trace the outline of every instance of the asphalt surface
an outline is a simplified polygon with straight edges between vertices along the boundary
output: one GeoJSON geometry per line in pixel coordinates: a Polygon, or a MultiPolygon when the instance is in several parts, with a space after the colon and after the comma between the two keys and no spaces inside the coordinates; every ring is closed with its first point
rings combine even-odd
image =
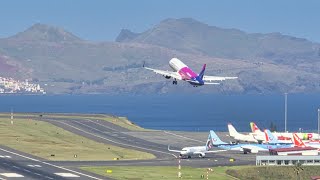
{"type": "MultiPolygon", "coordinates": [[[[42,118],[42,120],[49,122],[64,129],[99,142],[116,145],[121,147],[134,149],[147,152],[154,154],[157,158],[152,160],[138,161],[122,161],[84,162],[78,163],[80,162],[60,162],[60,165],[80,166],[84,164],[95,165],[152,165],[156,166],[161,165],[177,165],[177,159],[178,153],[168,152],[168,145],[170,145],[170,149],[180,150],[184,147],[205,145],[208,136],[208,132],[183,132],[161,131],[129,131],[129,130],[115,125],[107,121],[91,119],[82,120],[76,119],[50,119],[42,118]]],[[[186,165],[194,167],[208,167],[226,165],[254,165],[256,154],[243,154],[242,152],[234,151],[225,151],[227,152],[207,153],[205,158],[195,157],[191,159],[182,159],[182,162],[186,165]],[[234,162],[230,162],[230,158],[236,159],[234,162]]],[[[218,134],[222,140],[229,142],[233,140],[227,136],[227,133],[223,132],[218,134]]]]}
{"type": "MultiPolygon", "coordinates": [[[[205,167],[221,166],[244,165],[254,165],[256,154],[244,154],[241,152],[230,151],[214,153],[207,153],[205,158],[194,157],[190,159],[177,159],[178,153],[173,153],[168,151],[168,144],[173,149],[180,150],[184,147],[205,145],[208,136],[208,132],[183,132],[161,131],[132,131],[116,125],[107,121],[97,120],[93,118],[83,119],[76,119],[52,118],[44,116],[37,120],[45,121],[74,133],[91,139],[98,142],[104,143],[151,153],[155,155],[156,159],[146,160],[132,160],[104,161],[49,161],[4,147],[0,147],[0,179],[91,179],[109,179],[107,178],[77,169],[81,166],[178,166],[180,160],[180,166],[205,167]],[[230,162],[230,157],[236,160],[230,162]]],[[[228,137],[226,133],[217,133],[221,139],[228,142],[232,140],[228,137]]]]}
{"type": "Polygon", "coordinates": [[[0,179],[37,179],[54,180],[73,179],[77,178],[78,179],[97,179],[95,180],[103,179],[107,179],[107,178],[93,174],[89,173],[73,168],[67,168],[47,162],[39,158],[20,152],[14,150],[6,147],[0,146],[0,179]]]}

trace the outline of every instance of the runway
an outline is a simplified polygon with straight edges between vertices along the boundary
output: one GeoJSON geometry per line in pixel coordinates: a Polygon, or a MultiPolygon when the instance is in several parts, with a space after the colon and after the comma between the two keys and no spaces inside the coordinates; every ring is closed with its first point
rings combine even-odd
{"type": "MultiPolygon", "coordinates": [[[[154,154],[157,158],[153,160],[139,161],[112,161],[98,162],[99,165],[142,165],[146,164],[155,165],[175,165],[176,163],[178,154],[174,153],[168,151],[168,144],[170,148],[179,150],[184,147],[191,146],[198,146],[205,145],[209,132],[182,132],[160,131],[153,130],[147,131],[133,131],[117,126],[112,123],[102,120],[88,119],[84,120],[76,119],[49,119],[43,118],[42,120],[49,122],[64,129],[99,142],[120,146],[126,148],[130,148],[151,153],[154,154]]],[[[191,159],[182,159],[182,162],[189,166],[196,167],[208,167],[224,165],[246,165],[255,164],[255,158],[256,154],[243,154],[242,152],[238,152],[226,151],[228,152],[211,153],[207,153],[205,158],[195,157],[191,159]],[[233,157],[236,161],[232,163],[228,160],[233,157]]],[[[229,142],[231,139],[225,135],[227,133],[218,133],[222,140],[229,142]]],[[[88,162],[88,164],[95,164],[95,162],[88,162]]],[[[77,165],[75,161],[73,165],[77,165]]]]}
{"type": "Polygon", "coordinates": [[[40,159],[27,154],[23,153],[1,146],[0,149],[0,179],[38,179],[55,180],[72,179],[76,178],[80,180],[81,179],[93,179],[97,180],[104,179],[108,178],[103,177],[93,174],[81,171],[77,169],[75,170],[70,168],[66,168],[40,159]]]}
{"type": "MultiPolygon", "coordinates": [[[[151,130],[141,131],[131,131],[107,121],[92,118],[84,119],[73,119],[41,117],[37,120],[45,121],[74,133],[91,139],[98,142],[104,143],[151,153],[155,155],[156,159],[146,160],[127,160],[105,161],[50,161],[35,157],[28,154],[16,151],[6,147],[0,147],[0,178],[9,179],[87,179],[108,179],[108,178],[82,171],[78,168],[82,166],[178,166],[179,158],[175,158],[179,155],[168,151],[168,144],[173,149],[179,149],[189,146],[198,146],[205,145],[208,136],[208,132],[179,132],[151,130]]],[[[242,165],[255,165],[255,154],[244,154],[240,152],[236,152],[226,151],[228,152],[207,153],[205,158],[194,157],[190,159],[180,159],[180,166],[203,167],[242,165]],[[235,158],[234,162],[229,161],[230,158],[235,158]]],[[[217,133],[221,138],[226,141],[232,140],[224,133],[217,133]]]]}

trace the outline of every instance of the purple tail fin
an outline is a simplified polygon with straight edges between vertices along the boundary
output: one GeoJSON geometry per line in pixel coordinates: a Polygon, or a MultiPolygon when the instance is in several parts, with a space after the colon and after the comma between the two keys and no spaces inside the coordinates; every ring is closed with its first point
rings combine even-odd
{"type": "Polygon", "coordinates": [[[202,81],[204,74],[206,68],[206,64],[204,64],[202,69],[198,76],[202,81]]]}

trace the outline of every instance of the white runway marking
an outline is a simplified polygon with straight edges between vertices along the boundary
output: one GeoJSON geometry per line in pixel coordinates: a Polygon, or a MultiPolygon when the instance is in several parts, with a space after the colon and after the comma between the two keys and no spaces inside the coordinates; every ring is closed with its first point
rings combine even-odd
{"type": "Polygon", "coordinates": [[[194,141],[203,143],[203,141],[198,140],[190,138],[180,135],[172,133],[167,131],[162,131],[165,133],[179,137],[186,139],[188,139],[194,141]]]}
{"type": "Polygon", "coordinates": [[[11,158],[11,156],[6,156],[0,155],[0,158],[11,158]]]}
{"type": "Polygon", "coordinates": [[[80,176],[70,173],[54,173],[54,174],[64,177],[80,177],[80,176]]]}
{"type": "Polygon", "coordinates": [[[43,167],[40,165],[27,165],[30,167],[43,167]]]}
{"type": "MultiPolygon", "coordinates": [[[[87,177],[88,178],[99,180],[101,180],[101,179],[90,175],[79,172],[69,169],[59,166],[46,162],[41,161],[36,159],[31,158],[11,151],[0,148],[0,150],[8,153],[13,154],[17,156],[23,157],[23,158],[27,159],[40,163],[53,167],[67,171],[83,176],[87,177]]],[[[7,173],[2,173],[5,174],[7,173]]],[[[15,174],[14,172],[13,174],[15,174]]],[[[2,175],[1,173],[0,175],[2,175]]]]}
{"type": "Polygon", "coordinates": [[[1,173],[0,175],[7,177],[23,177],[25,176],[15,173],[1,173]]]}

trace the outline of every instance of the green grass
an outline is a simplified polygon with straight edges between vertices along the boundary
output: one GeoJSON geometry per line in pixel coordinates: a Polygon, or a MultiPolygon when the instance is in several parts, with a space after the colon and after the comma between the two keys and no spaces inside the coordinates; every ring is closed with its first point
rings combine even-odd
{"type": "Polygon", "coordinates": [[[93,160],[91,161],[100,160],[112,160],[117,157],[121,160],[125,160],[146,159],[155,158],[154,155],[138,151],[105,144],[96,142],[87,138],[77,135],[55,126],[49,123],[30,119],[19,119],[16,116],[12,125],[10,118],[0,118],[0,144],[24,152],[40,157],[51,160],[93,160]],[[74,155],[78,156],[75,159],[74,155]]]}
{"type": "MultiPolygon", "coordinates": [[[[81,169],[105,176],[107,176],[115,179],[132,180],[138,180],[161,179],[178,179],[178,171],[179,171],[177,166],[113,166],[111,167],[81,167],[81,169]],[[112,173],[107,173],[107,170],[112,170],[112,173]]],[[[202,168],[182,167],[181,170],[182,179],[201,179],[201,175],[204,175],[204,179],[206,179],[207,173],[207,168],[202,168]]],[[[217,167],[213,168],[213,172],[209,171],[209,179],[222,180],[227,180],[234,179],[225,173],[225,167],[217,167]]]]}
{"type": "MultiPolygon", "coordinates": [[[[18,117],[22,117],[27,118],[25,117],[34,118],[39,118],[41,114],[45,118],[63,118],[67,120],[68,119],[89,119],[102,120],[110,122],[116,125],[120,126],[129,130],[136,131],[150,131],[137,125],[130,121],[125,117],[119,117],[101,114],[99,116],[95,116],[95,114],[58,114],[60,113],[55,114],[49,113],[50,114],[44,113],[16,113],[15,112],[14,117],[20,118],[18,117]]],[[[10,117],[10,113],[0,113],[0,116],[8,116],[8,118],[10,117]]]]}
{"type": "MultiPolygon", "coordinates": [[[[230,180],[234,179],[249,180],[268,180],[291,179],[297,179],[297,175],[294,170],[294,166],[288,167],[282,167],[276,166],[268,167],[246,166],[226,166],[222,167],[212,167],[213,171],[209,173],[209,179],[220,180],[230,180]]],[[[178,179],[178,166],[119,166],[103,167],[99,167],[81,167],[81,169],[105,176],[110,177],[115,179],[134,180],[161,179],[178,179]],[[107,173],[107,170],[112,170],[112,173],[107,173]]],[[[182,175],[182,179],[201,179],[201,175],[204,175],[206,180],[206,174],[207,168],[202,168],[182,167],[181,170],[182,175]]],[[[315,176],[320,175],[319,171],[320,167],[318,166],[302,166],[303,170],[300,174],[300,179],[310,179],[311,176],[315,176]]]]}
{"type": "MultiPolygon", "coordinates": [[[[255,180],[268,180],[275,179],[273,180],[284,179],[298,179],[298,175],[295,171],[296,166],[285,166],[287,167],[281,166],[271,166],[267,167],[255,166],[244,166],[239,169],[230,168],[227,171],[228,174],[239,178],[240,179],[255,180]]],[[[312,179],[309,177],[314,176],[319,176],[320,174],[319,170],[320,168],[319,166],[302,166],[303,170],[299,173],[300,179],[312,179]]]]}

